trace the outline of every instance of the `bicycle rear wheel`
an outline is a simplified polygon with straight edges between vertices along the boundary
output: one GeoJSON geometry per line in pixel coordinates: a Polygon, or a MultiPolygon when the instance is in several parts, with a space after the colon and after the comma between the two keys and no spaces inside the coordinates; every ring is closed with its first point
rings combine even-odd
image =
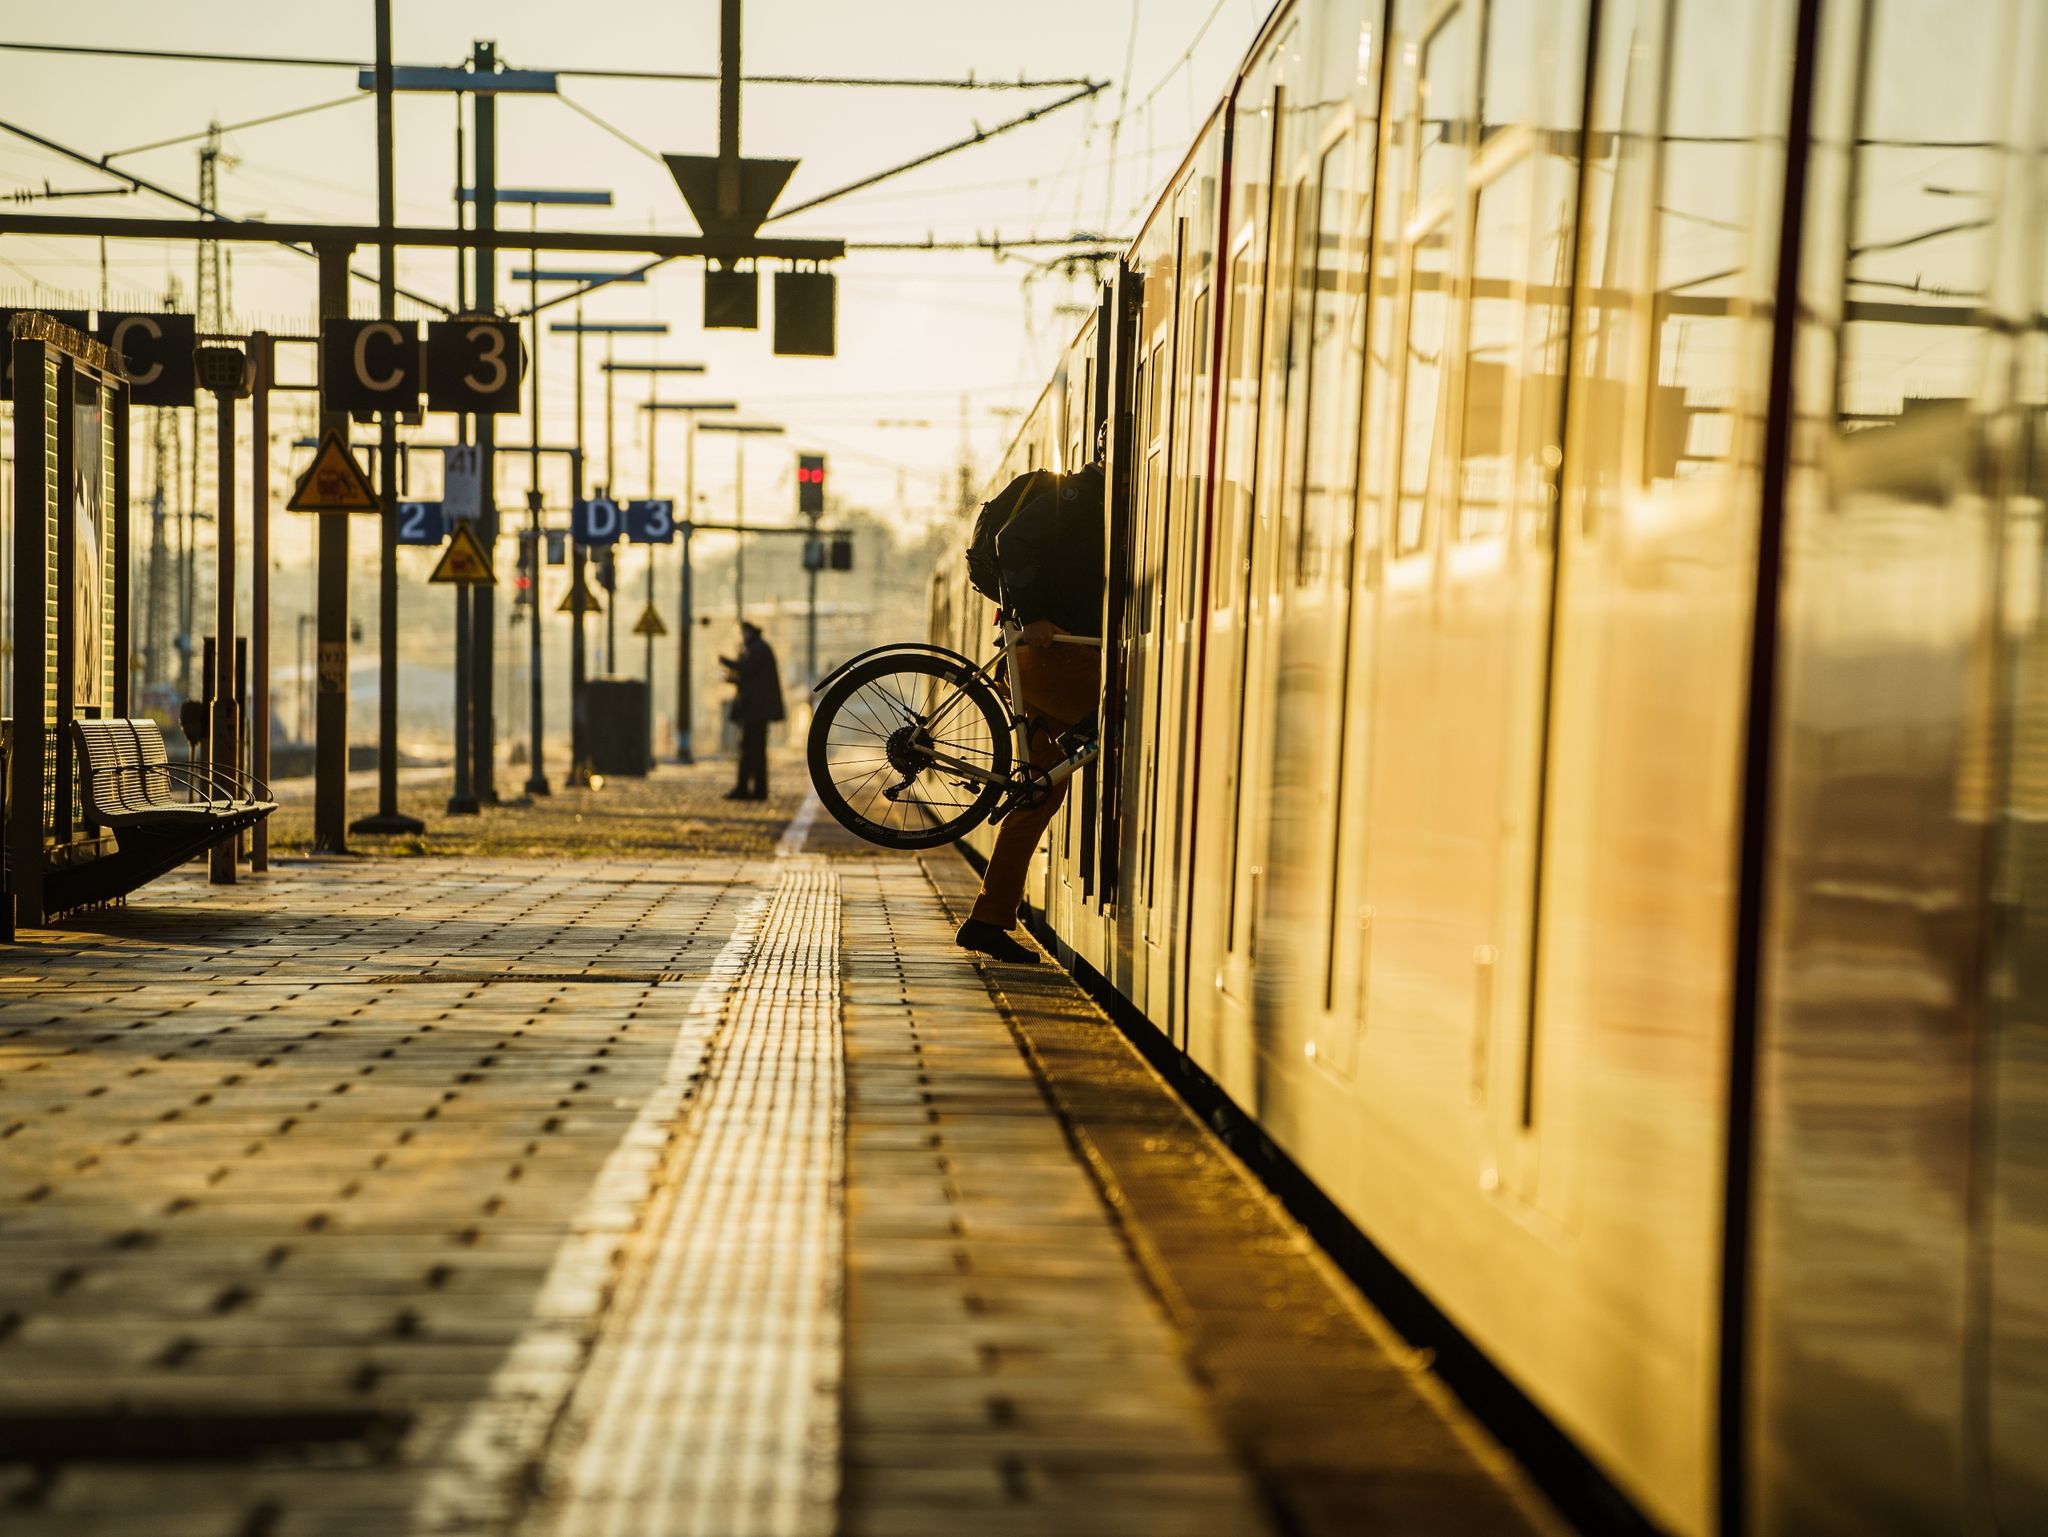
{"type": "Polygon", "coordinates": [[[807,743],[811,778],[824,808],[845,828],[867,841],[895,849],[923,849],[954,841],[984,820],[998,803],[1004,788],[936,760],[941,754],[999,781],[1010,772],[1012,753],[1008,711],[985,681],[953,658],[908,650],[886,654],[855,666],[831,684],[816,707],[807,743]]]}

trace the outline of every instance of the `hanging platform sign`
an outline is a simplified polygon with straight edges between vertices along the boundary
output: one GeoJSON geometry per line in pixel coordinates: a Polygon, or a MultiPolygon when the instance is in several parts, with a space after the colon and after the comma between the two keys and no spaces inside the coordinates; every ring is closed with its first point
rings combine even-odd
{"type": "Polygon", "coordinates": [[[323,439],[311,465],[300,478],[286,506],[288,511],[329,514],[374,513],[382,509],[372,484],[353,457],[341,433],[331,430],[323,439]]]}
{"type": "Polygon", "coordinates": [[[473,444],[448,445],[442,449],[444,461],[444,487],[442,504],[447,517],[451,519],[475,519],[482,515],[481,457],[479,448],[473,444]]]}
{"type": "Polygon", "coordinates": [[[398,505],[398,521],[397,542],[404,545],[432,546],[440,544],[448,537],[449,521],[440,501],[401,501],[398,505]]]}
{"type": "Polygon", "coordinates": [[[487,553],[468,520],[459,520],[453,523],[448,545],[428,581],[433,584],[472,585],[495,585],[495,578],[487,553]]]}
{"type": "Polygon", "coordinates": [[[665,498],[628,501],[623,508],[623,524],[626,540],[637,543],[673,543],[675,528],[673,501],[665,498]]]}

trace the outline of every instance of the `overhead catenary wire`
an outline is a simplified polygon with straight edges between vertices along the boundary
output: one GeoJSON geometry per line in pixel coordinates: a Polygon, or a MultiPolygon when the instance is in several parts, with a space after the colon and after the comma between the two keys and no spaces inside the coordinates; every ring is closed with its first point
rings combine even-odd
{"type": "MultiPolygon", "coordinates": [[[[973,134],[902,163],[818,195],[792,207],[772,212],[763,223],[772,223],[850,195],[949,155],[975,146],[1087,98],[1107,87],[1101,83],[1090,83],[1063,97],[986,129],[977,127],[973,134]]],[[[580,298],[605,284],[578,285],[516,313],[515,318],[522,318],[580,298]]],[[[645,275],[664,265],[669,258],[656,258],[631,271],[633,275],[645,275]]],[[[917,244],[896,249],[923,249],[917,244]]]]}
{"type": "Polygon", "coordinates": [[[223,135],[305,116],[364,101],[374,100],[373,96],[361,92],[285,110],[230,124],[220,125],[144,144],[109,152],[101,157],[102,163],[133,155],[205,140],[216,131],[223,135]]]}
{"type": "Polygon", "coordinates": [[[1130,75],[1134,65],[1140,15],[1140,0],[1130,0],[1130,16],[1125,60],[1120,76],[1119,97],[1117,114],[1111,123],[1108,144],[1108,162],[1102,222],[1107,225],[1113,218],[1116,156],[1119,134],[1125,117],[1130,87],[1130,75]]]}
{"type": "MultiPolygon", "coordinates": [[[[365,70],[373,68],[372,61],[334,57],[142,48],[0,40],[0,50],[164,62],[365,70]]],[[[1063,89],[1102,84],[1082,78],[981,78],[970,73],[964,77],[881,77],[791,73],[742,75],[743,83],[766,85],[976,91],[1063,89]]],[[[564,77],[717,85],[722,77],[716,71],[672,71],[570,67],[546,71],[564,77]]]]}
{"type": "Polygon", "coordinates": [[[555,97],[561,104],[584,118],[635,152],[660,164],[666,164],[665,157],[579,102],[558,90],[555,97]]]}
{"type": "MultiPolygon", "coordinates": [[[[240,224],[254,222],[225,215],[154,181],[118,167],[104,164],[94,157],[7,120],[0,119],[0,132],[9,133],[60,156],[94,169],[110,177],[128,183],[135,191],[145,191],[222,222],[240,224]]],[[[395,291],[407,299],[445,314],[453,313],[452,307],[402,287],[395,291]]],[[[310,246],[280,240],[281,245],[307,256],[318,255],[310,246]]],[[[376,281],[374,275],[350,267],[350,276],[370,284],[376,281]]],[[[0,233],[5,233],[4,216],[0,216],[0,233]]]]}

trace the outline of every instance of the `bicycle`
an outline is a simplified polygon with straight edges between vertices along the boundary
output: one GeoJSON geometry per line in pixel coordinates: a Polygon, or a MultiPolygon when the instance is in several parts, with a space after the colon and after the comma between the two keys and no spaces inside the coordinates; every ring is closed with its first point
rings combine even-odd
{"type": "MultiPolygon", "coordinates": [[[[852,658],[818,683],[807,747],[811,779],[823,806],[839,824],[868,842],[899,850],[932,848],[956,840],[985,821],[1037,804],[1100,753],[1100,739],[1086,722],[1068,732],[1066,756],[1044,771],[1029,765],[1031,724],[1014,667],[1002,665],[1019,645],[1023,627],[1004,616],[992,658],[982,663],[943,646],[907,643],[880,647],[852,658]]],[[[1101,647],[1099,638],[1061,634],[1055,643],[1101,647]]]]}

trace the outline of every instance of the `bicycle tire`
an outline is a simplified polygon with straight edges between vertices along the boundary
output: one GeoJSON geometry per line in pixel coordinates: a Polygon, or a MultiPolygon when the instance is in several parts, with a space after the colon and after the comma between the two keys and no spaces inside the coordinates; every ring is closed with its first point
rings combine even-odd
{"type": "Polygon", "coordinates": [[[895,651],[854,666],[830,685],[816,705],[806,747],[813,785],[825,810],[845,829],[878,846],[900,850],[930,849],[957,840],[989,817],[1004,793],[1001,784],[974,784],[935,765],[914,767],[920,755],[915,735],[918,721],[937,721],[948,735],[930,739],[1001,779],[1009,774],[1012,756],[1010,717],[1002,701],[982,678],[952,658],[933,653],[895,651]],[[913,793],[924,782],[943,794],[913,793]],[[886,793],[901,780],[897,798],[886,793]]]}

